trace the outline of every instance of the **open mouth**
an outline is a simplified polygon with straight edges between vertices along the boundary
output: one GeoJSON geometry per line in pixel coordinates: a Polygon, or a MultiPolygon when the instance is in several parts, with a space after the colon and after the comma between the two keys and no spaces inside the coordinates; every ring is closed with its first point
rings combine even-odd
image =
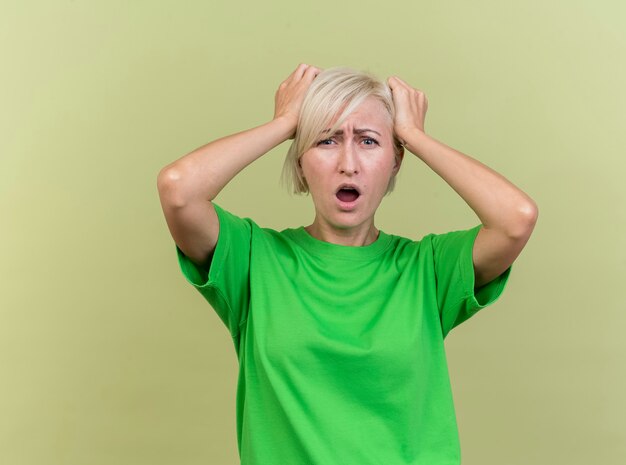
{"type": "Polygon", "coordinates": [[[343,202],[353,202],[361,195],[357,190],[353,188],[349,188],[345,187],[337,191],[336,195],[339,200],[343,202]]]}
{"type": "Polygon", "coordinates": [[[357,199],[358,199],[360,194],[357,190],[353,189],[344,188],[339,190],[337,193],[337,198],[343,202],[353,202],[357,199]]]}

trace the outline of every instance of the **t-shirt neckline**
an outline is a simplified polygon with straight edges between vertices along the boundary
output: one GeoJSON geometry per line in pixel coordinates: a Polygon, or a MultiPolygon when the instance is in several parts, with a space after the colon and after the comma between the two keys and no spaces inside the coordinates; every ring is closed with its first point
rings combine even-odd
{"type": "Polygon", "coordinates": [[[310,253],[314,255],[321,255],[325,257],[342,260],[346,259],[353,260],[368,260],[382,253],[389,245],[391,241],[391,236],[380,229],[378,237],[373,243],[365,246],[350,246],[335,244],[320,240],[314,237],[306,230],[303,225],[298,228],[292,229],[294,238],[298,243],[310,253]]]}

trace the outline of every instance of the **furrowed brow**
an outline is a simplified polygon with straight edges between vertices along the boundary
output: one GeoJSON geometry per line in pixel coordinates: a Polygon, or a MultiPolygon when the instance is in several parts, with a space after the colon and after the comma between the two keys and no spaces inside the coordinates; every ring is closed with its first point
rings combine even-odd
{"type": "MultiPolygon", "coordinates": [[[[356,134],[361,134],[367,132],[372,132],[377,134],[380,136],[382,135],[378,132],[372,129],[366,128],[362,128],[364,129],[355,129],[354,132],[356,134]]],[[[334,133],[337,135],[343,135],[344,131],[342,130],[338,130],[334,133]]],[[[327,129],[322,132],[326,133],[330,132],[330,129],[327,129]]]]}

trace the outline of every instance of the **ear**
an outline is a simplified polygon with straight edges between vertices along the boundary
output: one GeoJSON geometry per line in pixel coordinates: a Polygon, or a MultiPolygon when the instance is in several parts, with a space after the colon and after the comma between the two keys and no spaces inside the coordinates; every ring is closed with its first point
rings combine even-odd
{"type": "Polygon", "coordinates": [[[395,175],[399,170],[400,168],[405,154],[404,147],[401,147],[401,148],[398,153],[394,158],[394,166],[393,170],[395,175]]]}
{"type": "Polygon", "coordinates": [[[301,158],[298,158],[297,162],[298,166],[297,170],[302,178],[302,179],[306,179],[304,172],[302,168],[301,162],[301,158]]]}

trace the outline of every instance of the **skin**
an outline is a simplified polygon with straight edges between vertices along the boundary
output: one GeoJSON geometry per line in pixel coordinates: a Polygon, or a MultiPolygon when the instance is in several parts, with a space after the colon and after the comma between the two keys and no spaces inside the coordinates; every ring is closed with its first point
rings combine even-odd
{"type": "Polygon", "coordinates": [[[323,136],[317,144],[302,155],[299,162],[315,207],[315,217],[313,223],[304,228],[310,235],[322,241],[349,246],[363,246],[371,244],[378,238],[379,232],[375,225],[374,218],[391,178],[397,174],[400,168],[403,156],[396,162],[393,145],[393,121],[380,100],[375,97],[368,97],[342,124],[336,134],[323,136]],[[360,195],[354,209],[342,208],[336,197],[336,192],[341,183],[353,183],[359,187],[360,195]],[[358,129],[370,129],[371,131],[358,133],[358,129]]]}
{"type": "MultiPolygon", "coordinates": [[[[395,110],[394,122],[384,121],[384,112],[373,103],[372,112],[362,111],[353,113],[343,125],[344,135],[321,147],[316,145],[301,157],[301,166],[315,205],[316,215],[313,223],[305,228],[314,238],[341,245],[362,246],[371,244],[379,235],[374,223],[374,215],[384,193],[389,178],[400,169],[395,166],[391,141],[392,131],[403,143],[404,147],[436,173],[461,197],[476,214],[482,224],[475,241],[472,255],[475,274],[475,288],[485,285],[503,273],[514,261],[524,248],[534,229],[538,216],[538,208],[534,200],[503,176],[479,161],[426,134],[424,124],[428,101],[423,91],[412,87],[396,75],[386,79],[392,93],[395,110]],[[352,182],[363,188],[359,206],[352,212],[341,211],[336,204],[335,191],[342,182],[352,182]],[[367,127],[374,129],[376,124],[380,125],[380,146],[373,149],[362,146],[370,143],[358,138],[353,129],[367,127]]],[[[321,69],[302,63],[280,86],[276,96],[276,119],[284,121],[293,137],[304,93],[321,69]]]]}
{"type": "Polygon", "coordinates": [[[475,159],[424,133],[424,120],[428,105],[424,92],[411,86],[397,76],[390,76],[387,81],[391,89],[396,113],[394,124],[397,136],[403,141],[406,148],[436,173],[452,188],[457,192],[480,219],[482,226],[477,235],[473,249],[473,261],[475,276],[474,287],[478,288],[489,283],[509,268],[525,246],[533,231],[538,217],[538,208],[535,202],[524,192],[499,173],[475,159]]]}
{"type": "MultiPolygon", "coordinates": [[[[538,208],[531,198],[501,175],[477,160],[424,133],[424,120],[428,104],[425,94],[394,75],[387,81],[392,93],[395,112],[393,126],[387,121],[386,131],[381,129],[380,147],[368,148],[372,142],[357,138],[352,128],[362,126],[386,125],[381,120],[369,121],[370,115],[384,115],[380,108],[370,111],[354,113],[344,126],[345,134],[311,150],[302,160],[313,192],[317,218],[306,230],[313,236],[331,243],[358,246],[371,244],[379,235],[372,218],[382,198],[383,187],[392,173],[390,168],[393,158],[389,142],[391,131],[404,142],[404,147],[442,178],[474,211],[482,223],[473,248],[475,287],[484,285],[502,273],[512,264],[529,239],[538,217],[538,208]],[[355,212],[339,211],[333,197],[339,184],[348,179],[361,187],[364,193],[355,212]],[[307,163],[317,158],[320,163],[307,163]],[[362,113],[363,121],[355,120],[362,113]]],[[[275,114],[273,120],[257,127],[210,142],[168,165],[158,175],[159,194],[170,230],[180,249],[197,264],[206,267],[216,246],[219,230],[217,214],[211,202],[231,179],[245,167],[286,140],[294,137],[303,98],[321,69],[301,63],[280,85],[275,96],[275,114]]],[[[407,217],[415,214],[409,199],[407,217]]]]}

